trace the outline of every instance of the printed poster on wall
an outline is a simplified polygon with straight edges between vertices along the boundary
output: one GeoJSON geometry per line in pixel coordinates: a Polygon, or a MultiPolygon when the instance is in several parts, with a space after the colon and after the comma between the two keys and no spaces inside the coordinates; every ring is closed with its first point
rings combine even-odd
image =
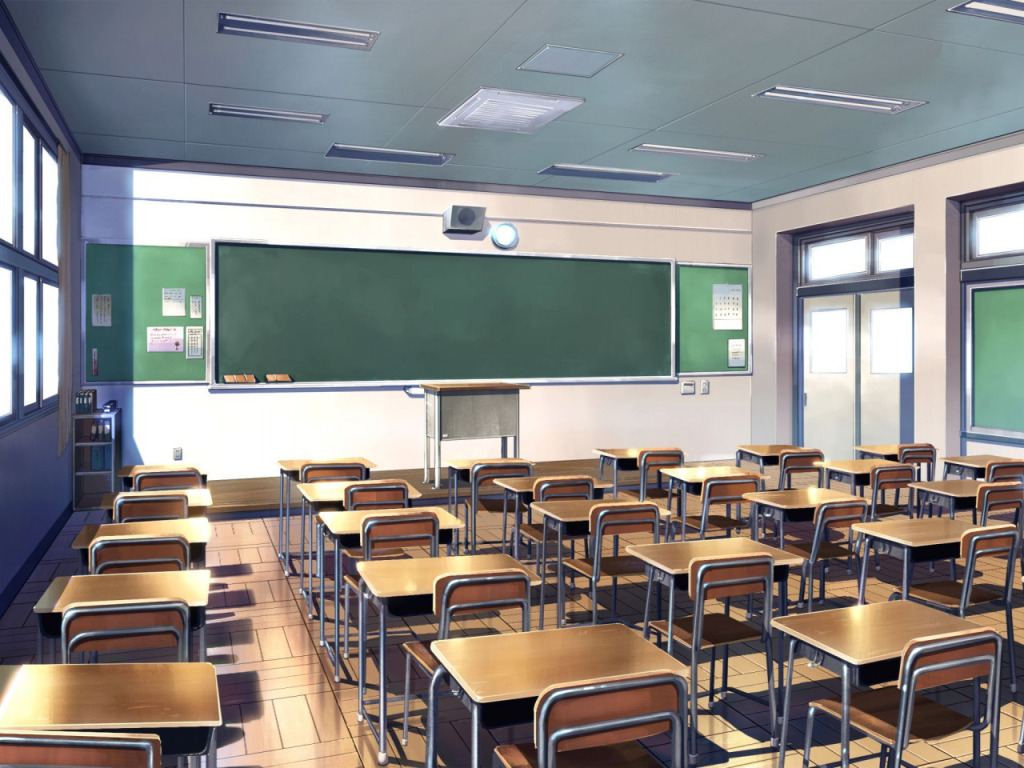
{"type": "Polygon", "coordinates": [[[91,323],[93,327],[110,327],[112,319],[112,301],[111,294],[92,294],[91,299],[91,323]]]}
{"type": "Polygon", "coordinates": [[[147,327],[147,352],[179,352],[184,350],[184,326],[175,327],[147,327]]]}
{"type": "Polygon", "coordinates": [[[712,289],[712,330],[743,330],[743,284],[713,284],[712,289]]]}

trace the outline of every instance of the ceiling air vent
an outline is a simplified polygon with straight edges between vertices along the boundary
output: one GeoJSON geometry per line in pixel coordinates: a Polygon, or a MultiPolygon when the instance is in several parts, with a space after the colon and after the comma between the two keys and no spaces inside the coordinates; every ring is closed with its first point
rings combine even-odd
{"type": "Polygon", "coordinates": [[[584,103],[584,98],[549,95],[481,87],[476,93],[437,123],[442,126],[452,126],[521,133],[533,133],[562,115],[584,103]]]}

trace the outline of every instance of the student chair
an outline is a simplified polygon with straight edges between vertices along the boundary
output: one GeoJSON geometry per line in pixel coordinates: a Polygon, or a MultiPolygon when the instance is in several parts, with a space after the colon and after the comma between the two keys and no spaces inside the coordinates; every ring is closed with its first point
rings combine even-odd
{"type": "Polygon", "coordinates": [[[134,477],[133,490],[142,491],[158,489],[167,490],[176,490],[192,488],[199,488],[203,486],[201,473],[195,467],[181,470],[166,471],[141,472],[134,477]]]}
{"type": "MultiPolygon", "coordinates": [[[[687,681],[680,676],[662,672],[610,678],[597,678],[581,683],[549,687],[539,696],[534,709],[534,743],[500,745],[494,751],[495,768],[598,768],[608,766],[619,768],[659,768],[663,765],[639,744],[638,740],[669,732],[671,739],[671,768],[684,768],[686,761],[683,750],[688,735],[685,711],[687,696],[687,681]]],[[[696,729],[694,722],[689,727],[691,733],[696,729]]]]}
{"type": "MultiPolygon", "coordinates": [[[[979,605],[992,603],[1001,604],[1005,613],[1007,637],[1007,651],[1009,655],[1011,692],[1016,693],[1017,683],[1013,620],[1011,600],[1017,553],[1020,546],[1020,534],[1016,527],[1009,523],[983,528],[976,528],[965,531],[961,539],[961,558],[965,560],[963,581],[945,580],[925,583],[909,587],[907,598],[966,618],[968,608],[979,605]],[[1005,558],[1005,573],[1000,585],[975,585],[975,577],[983,557],[995,568],[1005,558]]],[[[901,592],[897,587],[889,600],[899,599],[901,592]]]]}
{"type": "Polygon", "coordinates": [[[877,466],[870,471],[870,483],[872,487],[869,520],[874,521],[887,517],[899,514],[905,514],[911,517],[910,500],[911,495],[909,485],[916,480],[916,470],[913,465],[899,465],[877,466]],[[902,490],[906,490],[906,498],[904,502],[900,503],[900,495],[902,490]],[[888,492],[893,492],[892,503],[887,503],[886,498],[888,492]]]}
{"type": "Polygon", "coordinates": [[[822,486],[824,470],[821,466],[815,466],[815,462],[824,462],[824,453],[818,450],[800,450],[782,451],[779,456],[779,477],[778,490],[788,489],[792,488],[792,476],[798,474],[815,474],[817,478],[816,486],[822,486]]]}
{"type": "Polygon", "coordinates": [[[148,496],[123,496],[116,498],[113,510],[113,523],[176,519],[184,519],[188,517],[188,497],[184,494],[161,494],[148,496]]]}
{"type": "MultiPolygon", "coordinates": [[[[597,590],[601,579],[610,577],[612,585],[611,604],[611,622],[617,621],[617,591],[619,579],[639,576],[644,574],[644,563],[633,555],[619,555],[620,536],[634,534],[652,534],[654,544],[659,543],[660,518],[659,507],[653,503],[612,502],[593,506],[590,513],[591,551],[592,557],[566,560],[563,565],[567,570],[580,574],[589,581],[592,605],[592,623],[596,624],[598,613],[597,590]],[[602,548],[606,536],[612,540],[611,555],[605,555],[602,548]]],[[[558,586],[558,608],[559,626],[563,625],[565,598],[565,584],[562,580],[558,586]]]]}
{"type": "MultiPolygon", "coordinates": [[[[992,768],[998,764],[1000,654],[1003,640],[994,630],[981,628],[958,633],[921,638],[908,644],[902,654],[898,684],[853,693],[850,697],[849,718],[852,726],[881,744],[881,765],[901,766],[905,748],[912,742],[938,740],[966,730],[973,732],[973,766],[981,765],[981,731],[989,727],[991,740],[989,758],[992,768]],[[924,690],[965,681],[973,681],[973,710],[953,709],[923,695],[924,690]],[[973,711],[973,717],[962,711],[973,711]]],[[[808,767],[815,716],[819,711],[840,720],[842,716],[842,699],[838,697],[811,701],[808,711],[803,766],[808,767]]]]}
{"type": "Polygon", "coordinates": [[[993,514],[1012,514],[1013,525],[1020,526],[1022,516],[1021,512],[1024,507],[1024,485],[1020,482],[999,482],[997,483],[982,483],[978,485],[976,500],[976,520],[983,526],[988,524],[989,516],[993,514]]]}
{"type": "Polygon", "coordinates": [[[72,663],[72,653],[97,653],[103,651],[118,651],[172,648],[177,650],[177,662],[187,662],[190,658],[190,631],[189,608],[184,601],[176,599],[130,600],[96,603],[76,603],[65,609],[61,627],[61,645],[62,663],[72,663]]]}
{"type": "Polygon", "coordinates": [[[697,515],[687,515],[684,521],[683,539],[685,539],[686,528],[697,530],[700,539],[704,540],[709,530],[723,532],[727,538],[737,529],[748,526],[748,521],[740,519],[741,504],[747,503],[742,495],[762,490],[758,475],[739,475],[707,479],[703,484],[701,499],[701,513],[697,515]],[[732,505],[736,505],[738,514],[735,518],[731,516],[732,505]],[[715,513],[714,509],[725,507],[725,514],[715,513]]]}
{"type": "Polygon", "coordinates": [[[814,532],[811,540],[787,544],[784,549],[805,559],[802,565],[798,605],[803,606],[805,592],[807,588],[807,612],[813,612],[814,582],[814,565],[820,565],[819,584],[821,602],[825,602],[825,568],[828,561],[856,559],[859,568],[860,554],[850,535],[850,527],[855,523],[864,521],[868,514],[868,505],[865,499],[854,501],[821,503],[814,510],[814,532]],[[833,532],[845,532],[846,543],[839,543],[830,537],[833,532]]]}
{"type": "MultiPolygon", "coordinates": [[[[439,576],[434,584],[433,612],[439,621],[437,640],[449,638],[453,616],[500,611],[515,608],[520,608],[523,631],[530,631],[530,580],[527,574],[517,569],[503,569],[466,575],[455,573],[439,576]]],[[[431,642],[414,641],[401,644],[406,658],[405,676],[402,745],[408,745],[408,728],[412,663],[430,678],[441,664],[431,651],[431,642]]]]}
{"type": "Polygon", "coordinates": [[[985,474],[984,478],[985,482],[997,482],[1001,481],[1020,482],[1024,482],[1024,461],[993,461],[986,464],[985,474]]]}
{"type": "Polygon", "coordinates": [[[188,543],[185,538],[179,535],[154,536],[148,535],[121,535],[117,536],[98,536],[89,544],[89,574],[114,573],[139,573],[143,572],[188,570],[190,566],[190,553],[188,543]]]}
{"type": "Polygon", "coordinates": [[[491,463],[484,462],[473,465],[470,474],[470,498],[463,501],[466,509],[467,548],[471,554],[476,554],[478,538],[477,533],[477,517],[480,510],[503,514],[502,545],[504,549],[507,530],[507,504],[503,491],[494,484],[494,480],[506,477],[528,477],[533,475],[533,465],[528,461],[517,462],[491,463]],[[502,493],[502,500],[482,498],[489,492],[493,494],[502,493]]]}
{"type": "MultiPolygon", "coordinates": [[[[535,502],[562,500],[585,500],[594,498],[594,482],[592,477],[584,475],[570,475],[566,476],[538,478],[534,483],[533,496],[535,502]]],[[[520,524],[518,536],[529,540],[528,545],[539,545],[543,542],[544,526],[543,521],[536,523],[531,522],[520,524]]],[[[566,537],[570,539],[574,551],[574,539],[579,538],[585,538],[589,535],[585,533],[566,537]]]]}
{"type": "Polygon", "coordinates": [[[898,445],[898,463],[903,464],[909,464],[914,466],[916,471],[916,480],[922,481],[921,471],[926,469],[926,481],[932,481],[934,477],[934,470],[937,460],[937,453],[935,447],[928,443],[911,443],[898,445]]]}
{"type": "Polygon", "coordinates": [[[746,555],[697,558],[691,562],[689,572],[689,596],[694,605],[693,615],[674,619],[674,589],[670,591],[669,619],[650,623],[650,629],[667,638],[669,655],[673,653],[673,641],[677,640],[690,650],[690,725],[691,741],[689,753],[691,764],[696,765],[697,755],[698,689],[699,656],[702,649],[709,649],[711,653],[709,696],[713,703],[716,690],[714,668],[718,647],[723,651],[722,685],[718,690],[724,699],[728,689],[729,645],[759,641],[764,644],[766,657],[767,691],[770,723],[776,724],[776,700],[773,681],[773,658],[770,621],[772,617],[772,592],[774,561],[767,555],[746,555]],[[763,614],[758,625],[730,616],[730,600],[735,597],[755,597],[759,595],[763,597],[763,614]],[[708,603],[713,600],[722,600],[725,604],[724,612],[708,612],[708,603]]]}
{"type": "Polygon", "coordinates": [[[0,765],[47,766],[53,768],[162,768],[161,743],[158,735],[141,733],[122,733],[18,730],[0,733],[0,765]]]}
{"type": "Polygon", "coordinates": [[[642,502],[652,501],[666,508],[671,508],[671,499],[669,489],[664,488],[661,469],[678,467],[685,463],[685,453],[679,448],[657,448],[644,450],[639,453],[637,461],[640,474],[638,491],[620,491],[620,498],[635,498],[642,502]],[[657,483],[655,487],[650,487],[649,474],[652,469],[656,471],[657,483]]]}

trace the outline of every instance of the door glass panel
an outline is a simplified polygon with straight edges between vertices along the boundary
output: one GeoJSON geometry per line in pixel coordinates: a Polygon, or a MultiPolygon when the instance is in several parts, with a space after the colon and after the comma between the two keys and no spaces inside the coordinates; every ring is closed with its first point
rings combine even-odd
{"type": "Polygon", "coordinates": [[[913,332],[912,309],[908,307],[873,309],[870,313],[871,356],[870,374],[896,374],[911,373],[913,369],[913,332]]]}
{"type": "Polygon", "coordinates": [[[847,294],[803,299],[803,424],[802,445],[823,451],[827,459],[839,460],[852,458],[856,422],[855,391],[856,387],[854,329],[855,296],[847,294]]]}
{"type": "Polygon", "coordinates": [[[813,310],[809,314],[810,342],[808,346],[810,357],[810,372],[818,374],[847,373],[847,343],[848,313],[846,309],[813,310]]]}

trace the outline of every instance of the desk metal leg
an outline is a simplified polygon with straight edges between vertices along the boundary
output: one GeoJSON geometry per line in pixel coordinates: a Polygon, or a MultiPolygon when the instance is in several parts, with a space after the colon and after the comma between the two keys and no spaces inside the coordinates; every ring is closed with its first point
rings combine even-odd
{"type": "Polygon", "coordinates": [[[618,491],[618,470],[619,464],[617,460],[613,460],[612,464],[613,470],[613,497],[617,499],[618,491]]]}
{"type": "Polygon", "coordinates": [[[307,502],[303,498],[300,511],[300,552],[298,573],[299,577],[300,590],[300,595],[306,599],[309,618],[312,618],[312,610],[310,597],[305,588],[305,567],[304,569],[305,557],[306,527],[306,516],[307,502]]]}
{"type": "Polygon", "coordinates": [[[557,598],[556,627],[560,628],[564,626],[565,598],[563,563],[563,526],[559,523],[558,528],[556,554],[557,562],[556,567],[557,589],[557,598]]]}
{"type": "Polygon", "coordinates": [[[285,484],[285,472],[281,468],[279,479],[279,526],[278,549],[278,555],[279,559],[284,560],[285,555],[284,536],[284,506],[285,484]]]}
{"type": "MultiPolygon", "coordinates": [[[[785,757],[787,746],[787,735],[789,723],[792,684],[796,639],[792,637],[789,642],[788,664],[788,668],[785,686],[779,745],[779,757],[778,768],[785,768],[785,757]]],[[[782,679],[780,674],[780,686],[782,683],[782,679]]]]}
{"type": "MultiPolygon", "coordinates": [[[[324,564],[324,539],[322,527],[318,525],[317,546],[317,558],[319,578],[319,604],[321,608],[319,612],[319,643],[322,648],[326,645],[325,633],[325,617],[322,607],[324,604],[325,591],[324,564]]],[[[337,591],[337,582],[334,587],[337,591]]],[[[335,651],[337,650],[337,646],[335,646],[335,651]]]]}
{"type": "Polygon", "coordinates": [[[445,673],[444,667],[439,665],[432,676],[428,693],[428,703],[427,722],[425,768],[436,768],[438,713],[437,700],[440,683],[445,673]]]}
{"type": "Polygon", "coordinates": [[[912,578],[913,566],[913,561],[911,555],[911,551],[907,548],[903,548],[903,555],[902,583],[901,588],[901,599],[906,600],[908,599],[909,584],[912,578]]]}
{"type": "Polygon", "coordinates": [[[850,760],[850,702],[851,692],[850,669],[849,665],[844,663],[842,670],[842,692],[841,723],[840,731],[841,741],[841,762],[842,768],[849,768],[850,760]]]}
{"type": "Polygon", "coordinates": [[[357,698],[357,721],[361,723],[365,717],[365,700],[364,696],[366,685],[366,651],[367,631],[366,627],[367,599],[366,591],[360,583],[358,602],[359,606],[358,613],[359,618],[358,641],[358,669],[357,698]]]}
{"type": "Polygon", "coordinates": [[[870,549],[873,543],[872,537],[868,535],[864,535],[863,548],[863,553],[860,564],[860,572],[858,580],[858,605],[865,605],[865,598],[868,556],[870,549]]]}
{"type": "Polygon", "coordinates": [[[441,445],[441,398],[437,396],[434,411],[434,441],[433,445],[434,455],[434,489],[440,488],[441,445]]]}
{"type": "Polygon", "coordinates": [[[480,762],[480,705],[476,702],[471,702],[471,764],[472,768],[479,768],[480,762]]]}
{"type": "Polygon", "coordinates": [[[547,524],[542,526],[542,539],[540,553],[540,563],[539,570],[541,582],[540,587],[539,606],[540,610],[539,621],[539,629],[544,630],[544,614],[546,575],[547,524]]]}
{"type": "Polygon", "coordinates": [[[387,693],[387,609],[382,605],[379,612],[379,626],[380,652],[378,663],[380,676],[379,693],[379,711],[378,752],[377,759],[378,765],[386,765],[388,761],[386,747],[387,693]]]}
{"type": "Polygon", "coordinates": [[[290,494],[291,480],[282,470],[282,476],[285,489],[284,495],[283,544],[282,558],[283,564],[283,572],[286,577],[290,577],[290,560],[291,556],[290,545],[290,508],[291,492],[290,494]]]}
{"type": "MultiPolygon", "coordinates": [[[[341,651],[339,634],[340,620],[340,594],[342,587],[342,574],[340,544],[339,539],[334,539],[334,598],[333,602],[334,612],[334,653],[333,657],[334,665],[334,682],[340,682],[339,657],[341,651]]],[[[321,598],[320,614],[323,615],[323,599],[321,598]]],[[[346,629],[346,655],[348,651],[347,645],[348,639],[347,627],[346,629]]],[[[321,569],[321,581],[323,578],[323,574],[321,569]]]]}
{"type": "Polygon", "coordinates": [[[501,458],[507,458],[508,454],[508,436],[503,436],[500,438],[501,442],[501,458]]]}

